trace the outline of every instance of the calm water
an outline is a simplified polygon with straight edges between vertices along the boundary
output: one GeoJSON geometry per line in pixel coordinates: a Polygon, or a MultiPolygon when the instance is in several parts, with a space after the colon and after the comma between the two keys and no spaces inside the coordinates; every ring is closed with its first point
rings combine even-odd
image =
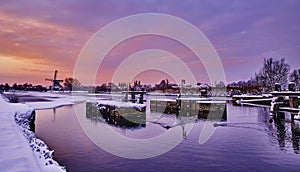
{"type": "MultiPolygon", "coordinates": [[[[300,154],[299,147],[300,137],[299,122],[292,123],[287,120],[269,123],[270,116],[268,108],[254,107],[247,107],[233,106],[228,104],[227,110],[228,114],[227,122],[217,122],[223,125],[218,126],[212,137],[205,143],[200,145],[198,142],[199,136],[205,121],[201,120],[197,120],[192,130],[181,143],[170,151],[162,155],[155,157],[141,160],[121,158],[106,152],[93,143],[86,135],[82,129],[75,114],[72,105],[50,110],[41,110],[37,111],[36,120],[36,135],[47,143],[51,149],[55,150],[55,158],[61,165],[66,166],[68,171],[172,171],[235,171],[239,170],[248,171],[300,171],[300,154]]],[[[137,138],[150,138],[164,133],[166,129],[156,123],[148,122],[145,127],[133,128],[124,128],[112,126],[117,132],[128,137],[137,138]]],[[[153,113],[147,115],[147,119],[154,118],[165,123],[172,123],[176,118],[176,116],[153,113]]],[[[85,120],[91,125],[99,129],[107,124],[98,120],[85,118],[85,120]]],[[[85,108],[85,103],[76,105],[85,108]]]]}

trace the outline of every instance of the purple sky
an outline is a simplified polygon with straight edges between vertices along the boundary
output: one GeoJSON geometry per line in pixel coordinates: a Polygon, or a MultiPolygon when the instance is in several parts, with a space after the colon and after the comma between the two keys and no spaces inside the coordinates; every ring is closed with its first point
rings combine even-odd
{"type": "MultiPolygon", "coordinates": [[[[79,53],[88,39],[101,28],[113,21],[126,16],[141,13],[162,13],[176,16],[185,20],[194,25],[204,33],[216,49],[223,63],[227,82],[250,79],[262,66],[264,57],[283,58],[291,65],[292,69],[300,69],[300,21],[300,0],[294,0],[277,1],[271,0],[254,0],[250,1],[234,0],[224,0],[220,1],[202,0],[187,1],[177,0],[168,1],[144,0],[111,1],[95,0],[82,1],[70,0],[0,0],[0,83],[36,83],[49,84],[43,79],[52,77],[54,69],[58,69],[60,78],[72,76],[74,65],[79,53]]],[[[205,70],[200,62],[193,63],[193,54],[180,44],[169,39],[155,36],[141,36],[124,42],[113,49],[100,67],[97,83],[108,82],[117,66],[128,56],[133,53],[144,49],[155,48],[169,51],[179,56],[191,69],[199,82],[207,82],[205,70]]],[[[149,83],[156,83],[167,76],[151,71],[149,73],[139,74],[139,78],[144,76],[149,83]]]]}

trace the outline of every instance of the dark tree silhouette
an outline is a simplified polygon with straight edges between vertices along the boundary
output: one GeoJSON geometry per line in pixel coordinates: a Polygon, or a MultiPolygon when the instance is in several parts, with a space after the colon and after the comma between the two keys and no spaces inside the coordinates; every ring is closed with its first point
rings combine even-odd
{"type": "Polygon", "coordinates": [[[255,74],[255,78],[256,82],[262,86],[264,89],[265,87],[265,92],[273,91],[272,90],[273,86],[274,88],[275,83],[287,84],[289,72],[290,70],[290,65],[287,64],[283,58],[279,60],[271,58],[265,58],[263,68],[259,71],[260,72],[255,74]]]}
{"type": "Polygon", "coordinates": [[[10,86],[7,82],[4,86],[4,90],[7,91],[9,91],[11,87],[10,86]]]}
{"type": "Polygon", "coordinates": [[[64,84],[65,88],[70,91],[72,91],[74,87],[75,87],[75,88],[80,86],[82,84],[75,78],[66,78],[64,84]]]}
{"type": "Polygon", "coordinates": [[[296,87],[299,91],[300,87],[300,69],[296,70],[293,70],[290,75],[289,78],[290,81],[295,83],[296,85],[296,87]]]}

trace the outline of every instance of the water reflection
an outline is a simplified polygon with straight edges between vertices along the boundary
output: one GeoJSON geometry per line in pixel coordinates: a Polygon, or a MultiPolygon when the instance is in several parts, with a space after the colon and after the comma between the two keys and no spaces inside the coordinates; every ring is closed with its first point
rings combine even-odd
{"type": "MultiPolygon", "coordinates": [[[[184,140],[174,148],[167,153],[157,157],[141,160],[134,160],[116,157],[100,149],[88,138],[80,126],[73,109],[64,107],[56,109],[56,123],[52,122],[53,116],[53,110],[41,110],[37,111],[36,125],[37,136],[44,140],[50,146],[55,150],[55,158],[70,171],[136,171],[138,166],[148,171],[199,171],[200,166],[202,171],[283,171],[295,171],[299,170],[299,130],[299,121],[291,122],[284,118],[279,125],[275,122],[270,123],[269,108],[264,108],[227,105],[228,109],[228,120],[222,122],[218,121],[212,122],[219,124],[213,137],[205,144],[199,145],[197,141],[202,130],[205,120],[199,119],[197,114],[191,114],[183,116],[176,116],[176,114],[167,114],[152,112],[146,112],[146,120],[147,124],[143,127],[127,129],[121,128],[113,124],[108,124],[102,116],[85,114],[85,107],[82,119],[91,127],[89,131],[93,131],[99,135],[99,138],[105,138],[108,134],[102,129],[111,128],[129,139],[133,138],[142,140],[155,138],[168,132],[172,132],[172,137],[188,138],[184,140]],[[194,124],[192,129],[189,133],[189,125],[194,124]],[[279,144],[284,145],[281,151],[279,144]]],[[[124,147],[124,143],[121,139],[118,144],[120,148],[133,154],[137,152],[127,151],[132,148],[124,147]]],[[[168,144],[168,142],[157,142],[163,145],[168,144]]],[[[84,107],[85,104],[74,105],[84,107]]],[[[152,149],[156,151],[156,147],[152,149]]]]}
{"type": "Polygon", "coordinates": [[[296,123],[294,120],[291,124],[292,135],[292,139],[293,147],[295,153],[298,154],[300,153],[300,144],[299,146],[300,140],[300,134],[299,123],[296,123]]]}
{"type": "Polygon", "coordinates": [[[52,122],[55,122],[56,118],[56,108],[53,108],[53,117],[52,122]]]}
{"type": "Polygon", "coordinates": [[[300,153],[299,148],[300,150],[300,135],[299,122],[297,121],[285,119],[285,114],[283,113],[277,113],[274,117],[270,119],[270,122],[274,122],[276,133],[275,138],[277,139],[279,146],[281,150],[285,151],[288,146],[289,143],[291,143],[293,147],[294,152],[297,154],[299,154],[300,153]]]}
{"type": "Polygon", "coordinates": [[[186,128],[187,128],[187,125],[194,123],[196,123],[198,119],[197,116],[193,115],[188,115],[182,116],[177,113],[168,114],[160,113],[150,113],[149,115],[149,119],[146,121],[149,123],[156,124],[163,128],[167,130],[177,127],[180,127],[182,132],[182,138],[185,139],[187,138],[187,134],[188,132],[186,128]]]}
{"type": "MultiPolygon", "coordinates": [[[[295,120],[286,119],[286,116],[290,116],[290,114],[289,113],[285,113],[279,112],[275,115],[270,115],[269,108],[259,108],[257,118],[259,123],[266,124],[264,125],[268,128],[262,129],[260,130],[263,131],[267,131],[268,135],[272,137],[271,138],[276,140],[281,151],[287,151],[287,147],[288,148],[292,145],[294,153],[299,154],[300,154],[300,132],[299,121],[295,120]]],[[[257,107],[248,107],[250,109],[255,108],[257,107]]]]}
{"type": "MultiPolygon", "coordinates": [[[[265,133],[266,132],[271,139],[271,142],[277,144],[280,150],[285,152],[292,147],[295,154],[300,154],[300,126],[299,128],[300,121],[294,120],[287,118],[291,115],[287,113],[278,113],[274,116],[270,115],[269,108],[263,108],[251,107],[243,106],[245,107],[240,107],[246,112],[245,115],[241,115],[238,120],[245,119],[245,121],[241,122],[236,122],[237,119],[232,120],[234,121],[219,123],[215,123],[214,127],[224,127],[241,128],[260,131],[265,133]],[[256,122],[249,119],[256,118],[256,122]]],[[[228,114],[231,115],[233,114],[228,114]]]]}
{"type": "MultiPolygon", "coordinates": [[[[286,114],[279,113],[275,116],[270,116],[269,110],[268,108],[246,107],[242,107],[246,113],[240,116],[239,120],[243,120],[238,122],[232,121],[227,122],[225,121],[221,122],[216,120],[215,127],[229,127],[255,130],[266,133],[271,137],[271,140],[275,141],[274,143],[278,144],[281,151],[287,151],[288,148],[293,148],[294,153],[300,154],[300,136],[299,121],[292,121],[288,119],[284,119],[286,114]],[[252,121],[253,117],[257,120],[252,121]]],[[[204,119],[199,116],[199,114],[194,113],[190,113],[186,111],[181,111],[174,113],[162,113],[153,111],[149,113],[142,113],[138,114],[138,117],[133,120],[129,119],[125,117],[121,113],[117,115],[111,115],[112,111],[102,111],[98,109],[92,109],[87,108],[86,113],[86,118],[96,123],[105,123],[117,127],[135,129],[146,128],[146,123],[151,124],[157,125],[164,129],[168,130],[176,127],[180,127],[182,132],[182,138],[186,140],[187,136],[186,125],[205,121],[205,117],[204,119]]],[[[136,117],[137,114],[132,114],[136,117]]]]}

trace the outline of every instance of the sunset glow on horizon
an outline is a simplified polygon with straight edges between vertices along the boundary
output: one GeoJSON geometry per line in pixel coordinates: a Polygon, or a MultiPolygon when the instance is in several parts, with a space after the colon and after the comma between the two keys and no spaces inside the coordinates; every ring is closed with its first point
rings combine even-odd
{"type": "MultiPolygon", "coordinates": [[[[0,1],[0,84],[27,83],[49,85],[49,81],[45,81],[45,78],[53,78],[54,70],[58,70],[58,78],[62,79],[73,76],[73,72],[76,61],[85,44],[95,33],[106,25],[120,18],[135,14],[146,13],[163,13],[181,18],[195,26],[204,33],[219,55],[225,71],[226,81],[230,82],[250,79],[262,67],[264,58],[270,57],[277,58],[285,58],[287,63],[291,65],[291,69],[300,69],[300,38],[299,34],[300,28],[300,1],[295,0],[279,1],[237,1],[233,0],[213,2],[208,0],[196,1],[171,1],[165,0],[161,1],[151,0],[140,1],[136,0],[122,1],[74,1],[70,0],[62,1],[47,1],[26,0],[16,1],[0,1]]],[[[113,75],[118,66],[129,56],[136,52],[148,49],[161,49],[176,55],[190,68],[198,82],[209,82],[205,67],[188,48],[172,39],[153,35],[145,35],[129,39],[117,45],[109,53],[99,67],[97,75],[96,84],[110,82],[113,75]]],[[[138,74],[136,78],[147,84],[158,83],[168,75],[161,72],[151,70],[138,74]]],[[[151,59],[163,63],[163,57],[151,59]]],[[[121,32],[127,28],[119,28],[121,32]]]]}

